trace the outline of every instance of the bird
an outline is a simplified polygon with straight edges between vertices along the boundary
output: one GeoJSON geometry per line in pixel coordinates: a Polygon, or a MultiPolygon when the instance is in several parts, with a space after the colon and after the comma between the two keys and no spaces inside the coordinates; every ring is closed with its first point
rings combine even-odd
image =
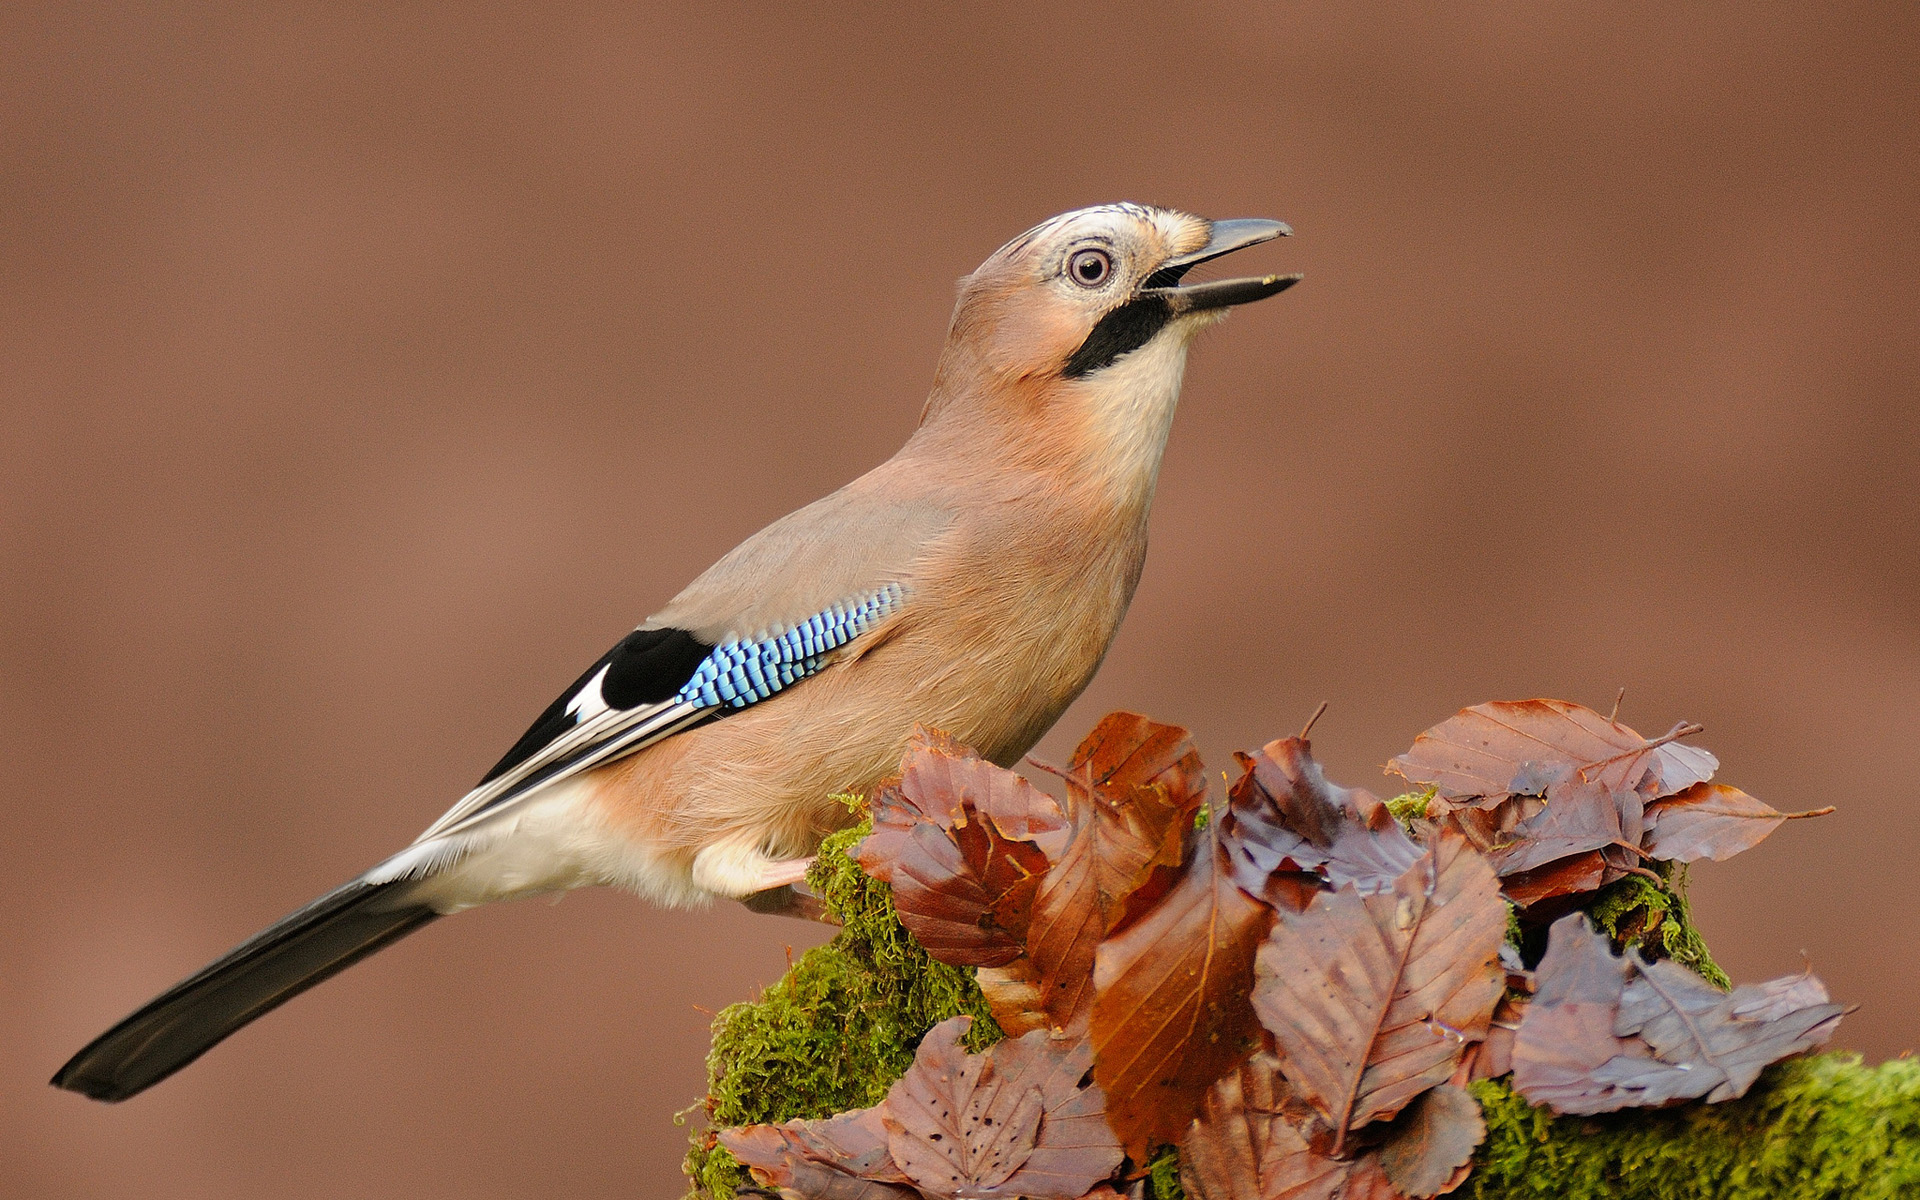
{"type": "Polygon", "coordinates": [[[1235,307],[1281,293],[1298,274],[1186,281],[1194,266],[1292,232],[1278,220],[1208,220],[1173,208],[1116,202],[1059,214],[1012,239],[963,280],[918,425],[897,454],[860,477],[747,538],[586,669],[474,787],[405,849],[271,926],[123,1019],[72,1057],[51,1083],[108,1103],[138,1095],[281,1003],[443,916],[498,900],[608,884],[670,907],[728,898],[776,909],[800,881],[822,838],[852,818],[835,794],[862,793],[896,769],[916,724],[939,728],[1002,767],[1019,761],[1090,682],[1115,636],[1144,569],[1149,514],[1191,342],[1235,307]]]}

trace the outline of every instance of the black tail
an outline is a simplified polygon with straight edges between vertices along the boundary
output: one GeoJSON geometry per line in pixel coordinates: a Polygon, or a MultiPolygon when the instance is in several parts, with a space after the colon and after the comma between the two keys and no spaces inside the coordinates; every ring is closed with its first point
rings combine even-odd
{"type": "Polygon", "coordinates": [[[430,907],[407,900],[408,881],[369,883],[356,881],[333,891],[282,920],[139,1009],[89,1044],[62,1067],[50,1082],[101,1101],[117,1102],[131,1097],[181,1069],[223,1039],[289,999],[433,920],[438,915],[430,907]]]}

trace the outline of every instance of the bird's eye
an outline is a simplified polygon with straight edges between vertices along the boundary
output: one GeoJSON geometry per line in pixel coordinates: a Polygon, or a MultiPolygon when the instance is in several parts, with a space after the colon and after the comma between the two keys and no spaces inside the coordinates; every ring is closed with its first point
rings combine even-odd
{"type": "Polygon", "coordinates": [[[1075,282],[1085,287],[1097,287],[1108,279],[1112,271],[1112,258],[1104,251],[1096,249],[1083,249],[1073,254],[1068,263],[1068,272],[1075,282]]]}

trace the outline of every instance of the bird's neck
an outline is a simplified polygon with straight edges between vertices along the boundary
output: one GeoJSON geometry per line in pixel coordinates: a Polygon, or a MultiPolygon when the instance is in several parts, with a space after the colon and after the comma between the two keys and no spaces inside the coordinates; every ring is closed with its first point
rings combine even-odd
{"type": "Polygon", "coordinates": [[[987,371],[943,371],[907,452],[961,458],[987,470],[999,469],[1044,475],[1057,486],[1118,512],[1144,517],[1152,501],[1162,457],[1177,406],[1187,353],[1187,338],[1163,336],[1092,375],[1077,379],[994,376],[987,371]],[[955,387],[956,376],[969,382],[955,387]]]}

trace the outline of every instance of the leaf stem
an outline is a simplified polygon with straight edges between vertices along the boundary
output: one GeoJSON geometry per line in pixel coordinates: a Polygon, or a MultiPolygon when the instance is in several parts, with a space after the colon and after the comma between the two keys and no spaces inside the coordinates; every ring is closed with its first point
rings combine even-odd
{"type": "Polygon", "coordinates": [[[1310,717],[1298,735],[1299,740],[1303,741],[1307,740],[1310,731],[1329,707],[1330,702],[1323,700],[1310,717]]]}

